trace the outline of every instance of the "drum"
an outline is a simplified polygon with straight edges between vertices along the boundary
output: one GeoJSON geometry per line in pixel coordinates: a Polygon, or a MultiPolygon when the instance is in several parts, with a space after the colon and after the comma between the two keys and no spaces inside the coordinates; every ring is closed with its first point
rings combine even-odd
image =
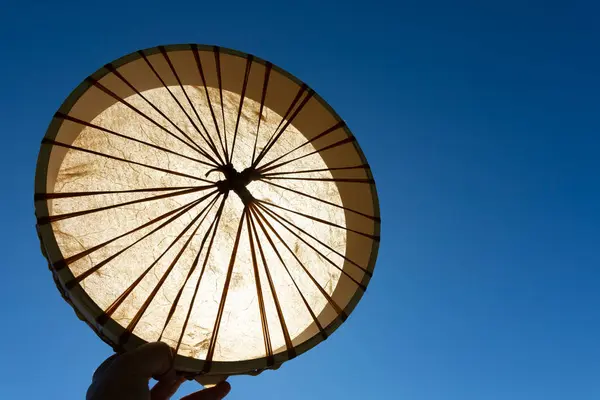
{"type": "Polygon", "coordinates": [[[341,325],[358,303],[372,277],[380,238],[380,218],[375,184],[367,160],[346,124],[314,90],[282,69],[255,56],[220,47],[189,44],[156,47],[132,53],[102,67],[82,82],[55,113],[42,143],[35,177],[35,208],[39,238],[57,287],[80,318],[119,353],[148,342],[163,341],[175,350],[174,366],[183,375],[215,381],[234,374],[253,374],[276,367],[319,344],[341,325]]]}

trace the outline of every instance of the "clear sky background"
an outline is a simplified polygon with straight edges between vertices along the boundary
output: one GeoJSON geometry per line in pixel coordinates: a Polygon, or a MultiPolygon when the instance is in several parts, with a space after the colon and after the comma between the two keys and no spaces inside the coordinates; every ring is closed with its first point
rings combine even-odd
{"type": "MultiPolygon", "coordinates": [[[[600,44],[599,2],[501,1],[330,2],[326,1],[271,2],[143,1],[85,2],[3,0],[0,15],[0,120],[2,175],[0,248],[2,253],[0,398],[9,399],[82,399],[96,365],[112,353],[61,299],[40,252],[34,226],[33,189],[35,165],[40,142],[56,108],[84,78],[109,61],[139,49],[170,43],[216,44],[255,54],[290,71],[320,93],[349,124],[369,160],[378,186],[383,221],[381,250],[369,291],[350,318],[329,340],[274,372],[232,379],[231,400],[255,399],[560,400],[600,399],[600,44]]],[[[181,394],[197,389],[197,385],[186,383],[181,394]]]]}

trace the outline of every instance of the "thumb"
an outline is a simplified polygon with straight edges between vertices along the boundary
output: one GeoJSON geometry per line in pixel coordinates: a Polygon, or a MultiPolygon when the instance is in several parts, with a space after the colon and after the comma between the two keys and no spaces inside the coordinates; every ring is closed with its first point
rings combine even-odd
{"type": "Polygon", "coordinates": [[[159,342],[145,344],[130,352],[122,354],[119,365],[137,375],[148,379],[153,377],[159,380],[164,380],[171,381],[175,379],[175,372],[172,367],[173,354],[172,349],[165,343],[159,342]]]}
{"type": "Polygon", "coordinates": [[[164,343],[147,343],[132,351],[113,357],[100,366],[94,377],[92,384],[88,390],[87,400],[147,399],[149,394],[148,382],[151,376],[164,383],[158,387],[156,392],[166,399],[170,390],[174,389],[175,373],[172,367],[172,353],[170,347],[164,343]],[[171,387],[166,383],[171,382],[171,387]]]}

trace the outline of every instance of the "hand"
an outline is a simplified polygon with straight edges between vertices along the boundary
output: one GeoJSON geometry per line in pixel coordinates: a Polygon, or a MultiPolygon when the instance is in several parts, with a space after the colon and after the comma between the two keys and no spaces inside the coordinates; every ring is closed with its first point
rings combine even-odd
{"type": "MultiPolygon", "coordinates": [[[[146,344],[129,353],[111,356],[100,365],[94,374],[92,382],[87,393],[87,400],[169,400],[185,379],[177,376],[172,367],[172,349],[164,343],[157,342],[146,344]],[[151,377],[158,381],[151,390],[149,387],[149,381],[151,377]]],[[[219,400],[224,398],[230,390],[230,385],[226,382],[222,382],[214,387],[196,392],[185,397],[180,400],[219,400]]]]}

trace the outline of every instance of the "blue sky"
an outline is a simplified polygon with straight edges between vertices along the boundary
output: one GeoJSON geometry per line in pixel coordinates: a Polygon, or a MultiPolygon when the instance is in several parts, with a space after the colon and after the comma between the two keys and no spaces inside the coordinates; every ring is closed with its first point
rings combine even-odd
{"type": "MultiPolygon", "coordinates": [[[[55,110],[79,82],[102,65],[132,51],[161,44],[196,42],[230,47],[254,54],[289,70],[321,94],[349,124],[368,157],[378,185],[383,223],[380,255],[369,290],[349,320],[327,341],[276,371],[256,377],[233,378],[231,399],[366,399],[461,400],[600,399],[600,255],[600,160],[600,31],[598,2],[509,1],[499,2],[345,2],[231,2],[219,7],[216,2],[19,2],[7,0],[0,16],[2,155],[0,159],[6,185],[0,200],[4,215],[0,238],[4,269],[0,305],[4,322],[0,334],[4,354],[0,368],[2,398],[82,399],[94,369],[111,352],[60,298],[40,253],[34,227],[33,180],[39,143],[55,110]]],[[[197,389],[189,382],[180,393],[197,389]]]]}

